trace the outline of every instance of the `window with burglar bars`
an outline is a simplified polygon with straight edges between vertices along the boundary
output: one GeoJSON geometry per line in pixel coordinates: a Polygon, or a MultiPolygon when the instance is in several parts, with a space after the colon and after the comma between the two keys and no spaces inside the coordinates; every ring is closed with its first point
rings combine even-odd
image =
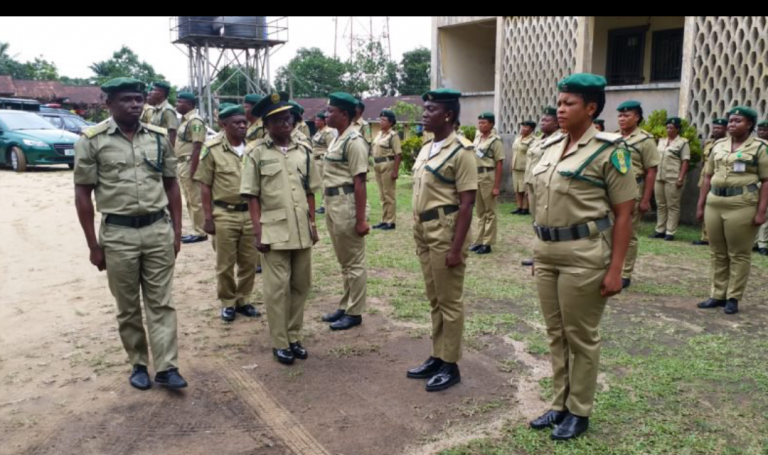
{"type": "Polygon", "coordinates": [[[609,30],[608,42],[607,81],[609,85],[631,85],[644,83],[643,69],[645,42],[647,27],[634,27],[625,29],[609,30]]]}
{"type": "Polygon", "coordinates": [[[651,82],[680,81],[681,76],[683,53],[683,28],[659,31],[653,32],[652,45],[652,51],[651,82]]]}

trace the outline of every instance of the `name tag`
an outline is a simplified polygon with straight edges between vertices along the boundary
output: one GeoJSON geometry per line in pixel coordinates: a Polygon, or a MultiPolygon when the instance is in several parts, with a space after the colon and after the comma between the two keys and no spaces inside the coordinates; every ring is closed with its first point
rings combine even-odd
{"type": "Polygon", "coordinates": [[[479,158],[483,158],[485,155],[484,151],[480,149],[476,149],[476,156],[479,158]]]}
{"type": "Polygon", "coordinates": [[[746,170],[746,163],[742,161],[736,161],[735,163],[734,161],[733,172],[736,173],[744,173],[746,170]]]}

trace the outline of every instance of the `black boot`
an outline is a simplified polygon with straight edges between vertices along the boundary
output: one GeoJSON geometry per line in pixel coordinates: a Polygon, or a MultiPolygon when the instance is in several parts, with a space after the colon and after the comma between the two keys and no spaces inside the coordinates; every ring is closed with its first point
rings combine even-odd
{"type": "Polygon", "coordinates": [[[147,367],[143,365],[134,365],[130,378],[130,382],[131,386],[140,390],[148,390],[152,385],[149,377],[147,367]]]}
{"type": "Polygon", "coordinates": [[[653,234],[649,235],[649,238],[654,239],[660,239],[665,237],[665,233],[664,232],[658,233],[660,232],[654,232],[653,234]]]}
{"type": "Polygon", "coordinates": [[[432,392],[445,390],[460,382],[461,380],[459,368],[456,363],[444,363],[435,375],[426,383],[426,392],[432,392]]]}
{"type": "Polygon", "coordinates": [[[187,383],[178,372],[178,368],[169,368],[168,370],[156,373],[155,382],[167,388],[172,389],[179,389],[187,387],[187,383]]]}
{"type": "Polygon", "coordinates": [[[624,289],[628,288],[631,284],[631,279],[627,278],[622,278],[622,289],[624,289]]]}
{"type": "Polygon", "coordinates": [[[550,410],[541,416],[534,420],[529,424],[532,429],[539,430],[548,428],[552,428],[553,426],[561,423],[565,418],[568,414],[567,410],[563,411],[550,410]]]}
{"type": "Polygon", "coordinates": [[[709,309],[726,306],[726,301],[712,298],[706,300],[697,304],[697,307],[701,309],[709,309]]]}
{"type": "Polygon", "coordinates": [[[304,360],[308,358],[308,351],[302,346],[300,342],[290,343],[289,345],[294,357],[299,359],[304,360]]]}
{"type": "Polygon", "coordinates": [[[441,359],[430,356],[423,364],[417,367],[407,370],[407,378],[418,379],[428,379],[432,377],[437,373],[444,363],[441,359]]]}
{"type": "Polygon", "coordinates": [[[330,325],[331,330],[346,330],[361,324],[362,322],[362,316],[353,316],[345,314],[338,320],[330,325]]]}
{"type": "Polygon", "coordinates": [[[338,321],[345,314],[345,310],[339,309],[337,309],[337,310],[331,313],[326,314],[322,317],[322,321],[325,322],[330,322],[332,323],[338,321]]]}
{"type": "Polygon", "coordinates": [[[566,440],[575,438],[581,435],[588,429],[589,421],[588,417],[581,417],[569,413],[562,422],[555,427],[551,435],[551,439],[556,440],[566,440]]]}
{"type": "Polygon", "coordinates": [[[738,313],[738,300],[732,298],[727,300],[727,302],[725,306],[724,313],[729,315],[738,313]]]}
{"type": "Polygon", "coordinates": [[[290,348],[286,349],[279,349],[273,348],[273,356],[281,363],[286,365],[290,365],[294,363],[295,358],[293,352],[290,348]]]}

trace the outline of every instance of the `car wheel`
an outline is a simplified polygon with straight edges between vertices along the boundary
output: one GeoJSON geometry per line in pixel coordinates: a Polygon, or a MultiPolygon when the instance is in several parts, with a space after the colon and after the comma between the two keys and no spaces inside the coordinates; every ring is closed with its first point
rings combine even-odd
{"type": "Polygon", "coordinates": [[[13,147],[10,154],[12,169],[19,173],[24,173],[27,169],[27,161],[24,153],[21,148],[17,147],[13,147]]]}

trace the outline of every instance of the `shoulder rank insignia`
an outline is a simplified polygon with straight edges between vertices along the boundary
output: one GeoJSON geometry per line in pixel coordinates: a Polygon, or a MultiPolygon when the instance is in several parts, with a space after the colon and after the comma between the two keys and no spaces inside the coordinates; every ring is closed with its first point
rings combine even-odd
{"type": "Polygon", "coordinates": [[[627,174],[631,168],[631,162],[630,153],[626,150],[622,148],[617,148],[612,154],[610,158],[611,164],[622,174],[627,174]]]}

